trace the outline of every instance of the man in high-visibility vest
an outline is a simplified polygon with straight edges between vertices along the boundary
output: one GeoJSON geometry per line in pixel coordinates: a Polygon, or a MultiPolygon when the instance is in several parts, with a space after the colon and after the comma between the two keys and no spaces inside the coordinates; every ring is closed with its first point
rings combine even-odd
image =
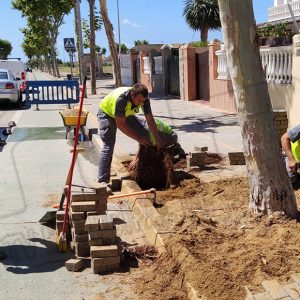
{"type": "Polygon", "coordinates": [[[117,127],[125,134],[135,140],[140,144],[147,146],[151,146],[149,134],[150,130],[156,141],[157,150],[159,150],[165,145],[159,134],[152,114],[147,87],[141,83],[137,83],[132,87],[121,87],[114,90],[103,99],[100,103],[98,112],[99,130],[99,134],[103,143],[103,147],[100,153],[99,164],[98,182],[102,182],[109,183],[110,179],[110,171],[116,136],[117,127]],[[148,131],[141,123],[135,115],[138,114],[140,107],[144,113],[149,129],[148,131]]]}
{"type": "Polygon", "coordinates": [[[296,183],[299,177],[298,168],[299,170],[300,156],[300,124],[299,124],[287,131],[281,138],[281,144],[286,156],[285,158],[287,170],[290,179],[292,184],[296,183]]]}

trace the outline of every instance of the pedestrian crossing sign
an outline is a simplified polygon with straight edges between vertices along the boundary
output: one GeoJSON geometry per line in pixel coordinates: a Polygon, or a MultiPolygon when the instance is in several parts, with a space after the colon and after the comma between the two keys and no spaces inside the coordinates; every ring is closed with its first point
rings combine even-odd
{"type": "Polygon", "coordinates": [[[74,38],[64,38],[64,47],[66,51],[75,51],[75,43],[74,38]]]}

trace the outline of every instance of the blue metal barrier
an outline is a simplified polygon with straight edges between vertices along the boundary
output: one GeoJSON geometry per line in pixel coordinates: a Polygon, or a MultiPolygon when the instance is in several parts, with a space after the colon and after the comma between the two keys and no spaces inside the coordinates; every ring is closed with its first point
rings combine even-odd
{"type": "Polygon", "coordinates": [[[74,80],[70,80],[64,81],[66,80],[54,81],[40,80],[38,81],[26,81],[26,88],[25,92],[26,96],[26,101],[30,101],[33,104],[39,105],[40,104],[70,104],[79,102],[79,85],[78,81],[74,80]]]}

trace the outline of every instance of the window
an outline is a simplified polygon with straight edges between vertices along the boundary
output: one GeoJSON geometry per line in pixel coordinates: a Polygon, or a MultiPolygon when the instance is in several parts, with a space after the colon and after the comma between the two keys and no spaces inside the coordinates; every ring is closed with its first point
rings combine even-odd
{"type": "Polygon", "coordinates": [[[144,74],[149,74],[151,73],[149,61],[149,57],[143,57],[144,65],[144,74]]]}
{"type": "Polygon", "coordinates": [[[3,79],[1,80],[5,79],[4,80],[7,79],[8,79],[8,73],[6,72],[0,72],[0,79],[3,79]]]}

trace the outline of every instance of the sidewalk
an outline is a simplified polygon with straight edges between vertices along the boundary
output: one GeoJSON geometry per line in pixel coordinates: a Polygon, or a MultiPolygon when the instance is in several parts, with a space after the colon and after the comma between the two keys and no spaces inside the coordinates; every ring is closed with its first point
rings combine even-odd
{"type": "MultiPolygon", "coordinates": [[[[208,146],[209,152],[213,152],[222,154],[226,154],[229,152],[242,151],[242,138],[237,116],[233,114],[229,114],[212,108],[207,105],[197,103],[192,101],[188,102],[183,100],[168,98],[153,98],[150,94],[151,105],[154,117],[157,117],[167,121],[178,135],[180,144],[186,152],[192,151],[194,146],[208,146]]],[[[88,80],[87,87],[88,97],[85,101],[85,107],[95,116],[91,118],[93,127],[98,128],[96,116],[100,99],[104,98],[114,87],[114,80],[97,80],[97,95],[90,95],[90,83],[88,80]]],[[[136,153],[137,149],[137,143],[118,130],[115,154],[118,158],[131,153],[136,153]]]]}

